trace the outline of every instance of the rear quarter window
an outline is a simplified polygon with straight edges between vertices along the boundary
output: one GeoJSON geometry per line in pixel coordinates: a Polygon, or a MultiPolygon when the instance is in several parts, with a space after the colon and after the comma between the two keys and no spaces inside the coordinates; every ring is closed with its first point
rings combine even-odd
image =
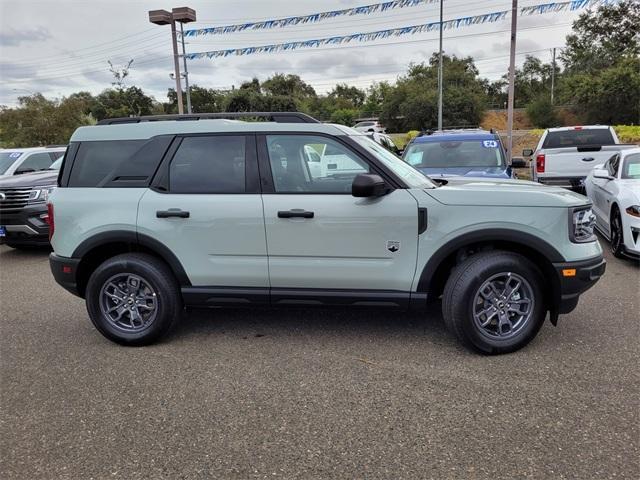
{"type": "Polygon", "coordinates": [[[561,148],[576,147],[598,145],[613,145],[615,142],[610,130],[602,127],[597,129],[569,130],[548,132],[542,148],[561,148]]]}
{"type": "Polygon", "coordinates": [[[170,141],[169,137],[164,139],[113,141],[93,141],[80,143],[69,175],[68,187],[133,187],[146,186],[155,172],[160,161],[170,141]]]}

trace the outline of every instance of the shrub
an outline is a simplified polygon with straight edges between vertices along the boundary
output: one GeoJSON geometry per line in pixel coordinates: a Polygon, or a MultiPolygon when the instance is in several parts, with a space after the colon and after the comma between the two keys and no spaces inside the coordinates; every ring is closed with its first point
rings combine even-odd
{"type": "Polygon", "coordinates": [[[527,105],[526,111],[529,118],[535,127],[542,128],[547,128],[559,125],[558,124],[558,119],[553,106],[551,103],[549,98],[545,95],[537,98],[527,105]]]}

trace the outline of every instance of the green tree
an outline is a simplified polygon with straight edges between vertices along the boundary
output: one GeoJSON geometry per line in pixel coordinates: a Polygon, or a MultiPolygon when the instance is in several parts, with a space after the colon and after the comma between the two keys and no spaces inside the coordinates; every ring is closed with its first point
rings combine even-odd
{"type": "Polygon", "coordinates": [[[547,128],[559,125],[558,124],[558,118],[548,95],[544,94],[535,99],[528,104],[526,108],[527,115],[535,127],[540,128],[547,128]]]}
{"type": "Polygon", "coordinates": [[[374,82],[367,91],[366,99],[362,108],[361,113],[364,116],[378,116],[382,110],[382,107],[386,99],[391,93],[394,87],[386,81],[374,82]]]}
{"type": "Polygon", "coordinates": [[[66,144],[74,130],[79,126],[94,124],[96,120],[86,113],[88,94],[84,92],[57,100],[48,100],[40,93],[29,96],[20,97],[18,107],[14,108],[0,107],[0,140],[5,147],[26,147],[41,146],[51,144],[66,144]]]}
{"type": "MultiPolygon", "coordinates": [[[[399,78],[396,85],[384,100],[380,117],[388,129],[398,131],[437,128],[437,73],[438,57],[434,54],[428,64],[411,64],[407,75],[399,78]]],[[[443,123],[445,127],[462,126],[475,126],[479,124],[486,107],[487,97],[484,83],[478,76],[478,71],[470,57],[462,58],[445,55],[443,59],[444,82],[443,95],[443,123]]]]}
{"type": "Polygon", "coordinates": [[[571,102],[575,104],[577,112],[582,116],[585,122],[592,123],[621,124],[640,124],[640,58],[626,57],[613,66],[590,74],[575,74],[565,79],[566,91],[570,93],[571,102]]]}
{"type": "Polygon", "coordinates": [[[334,111],[331,115],[330,120],[331,122],[348,126],[354,126],[355,120],[359,114],[359,110],[351,108],[353,109],[339,109],[334,111]]]}
{"type": "Polygon", "coordinates": [[[124,88],[113,88],[105,90],[95,97],[89,110],[95,118],[99,120],[107,118],[148,115],[152,114],[155,110],[155,102],[153,98],[146,95],[139,87],[132,86],[124,88]]]}
{"type": "Polygon", "coordinates": [[[278,73],[262,83],[262,90],[266,93],[272,95],[278,95],[289,96],[297,100],[303,99],[316,96],[316,93],[312,86],[303,81],[298,75],[288,74],[286,75],[278,73]]]}
{"type": "MultiPolygon", "coordinates": [[[[220,91],[206,88],[195,85],[190,85],[190,90],[192,109],[193,113],[212,113],[224,111],[227,93],[220,91]]],[[[175,89],[169,88],[167,95],[169,102],[163,105],[164,113],[175,114],[178,112],[177,103],[177,95],[175,89]]],[[[183,92],[183,104],[186,105],[186,92],[183,92]]]]}
{"type": "Polygon", "coordinates": [[[580,15],[572,25],[573,33],[566,37],[566,46],[559,57],[565,66],[565,70],[570,73],[589,73],[601,70],[617,63],[624,57],[637,57],[640,53],[640,3],[636,0],[625,0],[603,5],[595,10],[590,10],[580,15]]]}
{"type": "Polygon", "coordinates": [[[341,100],[355,108],[361,107],[365,101],[366,93],[362,90],[356,87],[346,85],[348,84],[337,84],[332,91],[329,92],[328,97],[335,100],[341,100]]]}

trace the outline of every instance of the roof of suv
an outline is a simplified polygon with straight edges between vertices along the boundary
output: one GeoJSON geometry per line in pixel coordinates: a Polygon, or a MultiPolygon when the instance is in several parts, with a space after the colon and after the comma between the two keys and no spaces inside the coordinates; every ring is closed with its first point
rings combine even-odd
{"type": "Polygon", "coordinates": [[[71,137],[70,142],[92,141],[147,139],[158,135],[200,133],[228,133],[279,132],[295,132],[322,133],[332,135],[360,135],[361,133],[341,125],[314,123],[247,122],[235,120],[218,119],[202,119],[195,121],[164,121],[87,126],[78,128],[71,137]]]}
{"type": "Polygon", "coordinates": [[[445,131],[441,132],[438,132],[431,135],[425,135],[417,137],[412,141],[415,143],[423,143],[443,141],[457,140],[461,141],[494,139],[498,138],[498,134],[487,131],[472,131],[468,132],[462,131],[445,131]]]}
{"type": "Polygon", "coordinates": [[[17,148],[8,148],[0,149],[0,151],[5,151],[27,153],[40,152],[44,151],[49,152],[65,151],[67,147],[66,145],[52,145],[54,146],[39,147],[17,148]]]}

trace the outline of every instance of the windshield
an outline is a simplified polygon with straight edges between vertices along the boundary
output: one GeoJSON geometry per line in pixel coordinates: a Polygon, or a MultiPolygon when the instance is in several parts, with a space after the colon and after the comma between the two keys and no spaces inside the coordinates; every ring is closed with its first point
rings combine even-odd
{"type": "Polygon", "coordinates": [[[410,188],[435,188],[436,186],[430,179],[411,166],[402,161],[402,160],[368,137],[363,135],[355,135],[350,137],[372,154],[399,177],[403,179],[410,188]]]}
{"type": "Polygon", "coordinates": [[[0,152],[0,175],[5,173],[11,166],[22,154],[21,152],[0,152]]]}
{"type": "Polygon", "coordinates": [[[636,154],[632,154],[627,156],[624,161],[623,168],[621,175],[621,179],[640,179],[640,153],[636,154]]]}
{"type": "Polygon", "coordinates": [[[608,128],[591,128],[589,129],[581,129],[552,131],[548,132],[543,144],[542,148],[562,148],[577,147],[591,145],[611,145],[615,144],[614,138],[608,128]]]}
{"type": "Polygon", "coordinates": [[[458,141],[445,140],[441,141],[433,141],[422,143],[414,143],[409,146],[404,157],[406,162],[416,168],[430,168],[491,167],[503,167],[505,163],[500,143],[496,140],[472,140],[458,141]]]}

